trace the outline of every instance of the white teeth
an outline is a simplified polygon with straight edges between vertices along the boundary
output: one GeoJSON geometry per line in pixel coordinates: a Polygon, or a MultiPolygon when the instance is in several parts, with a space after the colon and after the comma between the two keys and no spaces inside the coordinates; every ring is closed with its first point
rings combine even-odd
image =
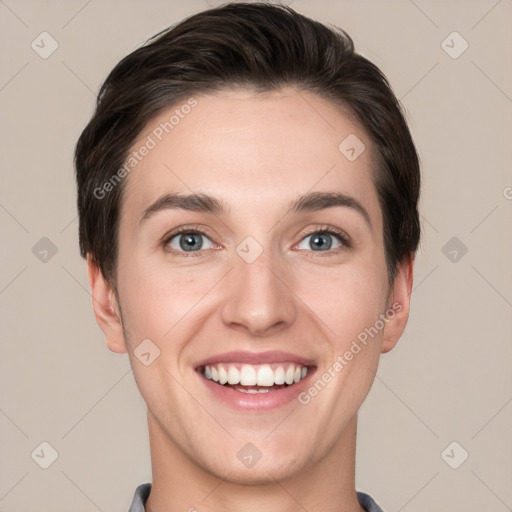
{"type": "Polygon", "coordinates": [[[285,375],[285,380],[286,384],[290,385],[294,383],[295,367],[292,365],[288,367],[288,368],[285,375]]]}
{"type": "Polygon", "coordinates": [[[218,371],[219,383],[222,384],[226,384],[228,380],[228,375],[226,370],[223,365],[218,365],[218,371]]]}
{"type": "Polygon", "coordinates": [[[241,385],[237,390],[251,393],[256,392],[264,392],[267,390],[245,390],[241,386],[258,386],[270,388],[275,385],[291,385],[300,381],[306,377],[308,373],[308,368],[298,364],[288,363],[278,366],[269,364],[255,365],[245,364],[241,365],[227,363],[219,364],[205,365],[203,373],[204,377],[220,384],[241,385]]]}
{"type": "Polygon", "coordinates": [[[267,388],[268,389],[263,388],[258,390],[254,389],[244,389],[241,387],[237,388],[235,388],[236,390],[237,391],[245,393],[254,394],[262,393],[266,393],[270,390],[267,388]]]}
{"type": "Polygon", "coordinates": [[[276,385],[281,385],[285,383],[285,372],[283,367],[281,366],[280,366],[275,370],[274,375],[274,381],[276,385]]]}
{"type": "Polygon", "coordinates": [[[270,386],[274,385],[275,380],[274,373],[269,365],[262,365],[259,369],[257,375],[257,385],[262,386],[270,386]]]}
{"type": "Polygon", "coordinates": [[[227,374],[228,378],[227,382],[232,385],[239,384],[240,382],[240,373],[238,369],[234,366],[229,366],[227,374]]]}
{"type": "Polygon", "coordinates": [[[248,365],[244,365],[241,369],[240,374],[240,384],[244,386],[255,386],[257,381],[256,376],[256,372],[253,366],[248,365]]]}

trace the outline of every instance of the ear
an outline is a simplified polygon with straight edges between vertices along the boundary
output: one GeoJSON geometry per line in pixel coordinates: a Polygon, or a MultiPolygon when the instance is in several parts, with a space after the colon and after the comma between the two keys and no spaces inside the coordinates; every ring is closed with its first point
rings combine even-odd
{"type": "Polygon", "coordinates": [[[116,353],[126,353],[127,350],[120,313],[116,298],[115,293],[112,287],[105,279],[97,264],[88,255],[87,260],[87,268],[90,288],[93,300],[93,308],[96,319],[99,326],[106,338],[107,347],[112,351],[116,353]]]}
{"type": "Polygon", "coordinates": [[[387,321],[384,330],[381,353],[386,353],[393,349],[404,332],[409,316],[410,302],[413,280],[413,271],[414,255],[407,257],[399,264],[392,288],[390,292],[390,299],[388,303],[388,309],[386,313],[387,321]]]}

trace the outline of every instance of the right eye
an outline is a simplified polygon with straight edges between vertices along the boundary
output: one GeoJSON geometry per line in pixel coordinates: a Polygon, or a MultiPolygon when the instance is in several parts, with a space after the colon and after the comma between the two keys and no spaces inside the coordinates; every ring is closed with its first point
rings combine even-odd
{"type": "Polygon", "coordinates": [[[170,248],[175,252],[198,252],[203,249],[211,249],[214,244],[203,232],[187,229],[170,235],[165,242],[165,246],[170,248]],[[204,240],[206,240],[206,247],[204,247],[205,243],[204,240]]]}

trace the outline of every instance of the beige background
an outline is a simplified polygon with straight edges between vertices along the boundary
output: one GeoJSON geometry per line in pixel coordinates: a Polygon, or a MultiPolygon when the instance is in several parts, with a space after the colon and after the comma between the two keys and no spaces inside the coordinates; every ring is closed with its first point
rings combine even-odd
{"type": "MultiPolygon", "coordinates": [[[[357,465],[357,489],[371,493],[387,512],[478,511],[504,512],[512,509],[512,266],[511,217],[512,209],[512,75],[512,0],[452,1],[360,1],[296,0],[287,2],[302,13],[347,29],[359,50],[383,69],[406,108],[423,163],[422,215],[424,236],[417,262],[410,323],[397,349],[383,357],[376,380],[360,414],[357,465]],[[455,30],[470,46],[457,58],[450,57],[441,44],[455,30]],[[454,262],[444,245],[455,236],[469,251],[454,262]],[[460,461],[465,449],[470,456],[457,470],[449,467],[460,461]],[[441,454],[454,440],[458,445],[443,458],[441,454]]],[[[93,317],[84,264],[79,257],[72,154],[75,141],[91,115],[98,86],[117,61],[154,33],[188,15],[208,7],[206,0],[169,1],[42,1],[0,0],[1,60],[0,64],[1,162],[0,218],[3,234],[0,285],[2,343],[1,356],[0,436],[2,447],[0,475],[0,511],[5,512],[57,511],[62,512],[127,511],[136,485],[151,479],[145,411],[125,355],[110,354],[93,317]],[[30,45],[45,30],[58,42],[58,49],[45,60],[30,45]],[[58,452],[58,458],[46,471],[38,465],[51,451],[39,446],[44,440],[58,452]],[[43,236],[51,240],[58,252],[44,255],[36,244],[43,236]]],[[[463,40],[452,36],[444,43],[452,53],[462,49],[463,40]]]]}

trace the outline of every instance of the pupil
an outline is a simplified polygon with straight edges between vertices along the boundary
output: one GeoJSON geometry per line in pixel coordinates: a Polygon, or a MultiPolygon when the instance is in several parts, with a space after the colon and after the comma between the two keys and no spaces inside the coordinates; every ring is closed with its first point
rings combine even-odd
{"type": "Polygon", "coordinates": [[[315,236],[312,241],[320,250],[327,250],[331,248],[332,242],[331,236],[327,233],[324,234],[315,236]]]}
{"type": "Polygon", "coordinates": [[[180,240],[180,247],[185,251],[189,251],[193,250],[197,248],[201,248],[202,244],[201,240],[198,234],[189,233],[182,236],[180,240]]]}

